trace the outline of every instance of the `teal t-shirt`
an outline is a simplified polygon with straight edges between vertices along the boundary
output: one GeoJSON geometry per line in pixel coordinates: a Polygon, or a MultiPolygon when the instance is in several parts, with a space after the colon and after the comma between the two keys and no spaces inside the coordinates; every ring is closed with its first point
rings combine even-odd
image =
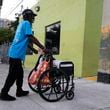
{"type": "Polygon", "coordinates": [[[22,20],[24,21],[21,21],[17,28],[13,41],[9,49],[9,51],[8,56],[12,58],[17,58],[23,60],[25,59],[26,52],[27,46],[29,42],[29,40],[28,35],[32,35],[32,27],[30,22],[26,20],[22,20]]]}

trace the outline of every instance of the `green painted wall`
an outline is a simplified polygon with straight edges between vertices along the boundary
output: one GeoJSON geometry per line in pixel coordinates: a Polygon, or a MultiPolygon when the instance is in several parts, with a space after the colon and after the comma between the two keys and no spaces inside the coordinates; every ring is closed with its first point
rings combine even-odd
{"type": "MultiPolygon", "coordinates": [[[[44,43],[45,35],[45,26],[46,26],[55,22],[60,21],[61,21],[61,29],[60,48],[60,54],[54,57],[57,59],[62,60],[69,60],[74,62],[75,68],[75,75],[76,77],[89,76],[96,74],[97,70],[98,60],[98,54],[99,46],[100,36],[99,32],[101,23],[102,7],[102,1],[104,0],[62,0],[64,1],[58,0],[40,0],[40,4],[39,2],[40,8],[40,12],[38,13],[38,17],[37,17],[33,26],[34,27],[35,35],[38,39],[44,43]]],[[[33,65],[35,62],[36,56],[32,57],[28,56],[26,62],[26,66],[33,66],[33,65]]],[[[33,9],[34,10],[35,10],[34,6],[33,9]]]]}
{"type": "Polygon", "coordinates": [[[84,42],[83,45],[84,43],[83,50],[83,57],[82,72],[82,76],[93,76],[97,74],[99,59],[99,55],[100,39],[101,35],[100,34],[102,18],[102,14],[103,0],[86,0],[86,13],[85,17],[86,15],[85,22],[84,42]]]}

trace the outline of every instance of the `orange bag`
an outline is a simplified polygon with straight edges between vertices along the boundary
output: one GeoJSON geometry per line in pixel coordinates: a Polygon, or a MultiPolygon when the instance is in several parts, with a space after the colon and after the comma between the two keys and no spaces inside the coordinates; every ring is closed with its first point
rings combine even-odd
{"type": "MultiPolygon", "coordinates": [[[[39,63],[39,67],[37,71],[33,70],[33,71],[29,79],[29,83],[34,85],[35,84],[37,83],[42,73],[48,69],[49,69],[49,65],[50,61],[46,61],[44,60],[40,65],[39,63]]],[[[50,81],[48,80],[50,79],[46,78],[44,79],[44,83],[46,83],[50,81]]]]}

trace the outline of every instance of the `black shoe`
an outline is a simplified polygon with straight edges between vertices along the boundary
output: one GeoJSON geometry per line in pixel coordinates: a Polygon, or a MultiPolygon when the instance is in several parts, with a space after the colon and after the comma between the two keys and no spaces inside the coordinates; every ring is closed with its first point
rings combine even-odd
{"type": "Polygon", "coordinates": [[[16,100],[16,98],[10,95],[1,93],[0,95],[0,99],[6,101],[12,101],[16,100]]]}
{"type": "Polygon", "coordinates": [[[16,94],[17,97],[27,96],[29,93],[29,91],[25,91],[21,90],[22,91],[17,91],[16,94]]]}

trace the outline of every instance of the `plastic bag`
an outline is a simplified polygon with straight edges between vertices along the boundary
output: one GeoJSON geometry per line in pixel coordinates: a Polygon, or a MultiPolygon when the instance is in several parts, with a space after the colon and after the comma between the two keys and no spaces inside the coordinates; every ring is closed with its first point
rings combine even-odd
{"type": "MultiPolygon", "coordinates": [[[[50,61],[44,61],[46,60],[42,61],[38,66],[40,67],[36,70],[37,71],[33,70],[31,75],[29,79],[29,83],[34,85],[35,83],[36,85],[42,73],[46,71],[48,68],[49,70],[50,65],[50,61]]],[[[47,83],[49,79],[47,78],[45,79],[44,80],[44,84],[46,82],[47,83]]]]}

